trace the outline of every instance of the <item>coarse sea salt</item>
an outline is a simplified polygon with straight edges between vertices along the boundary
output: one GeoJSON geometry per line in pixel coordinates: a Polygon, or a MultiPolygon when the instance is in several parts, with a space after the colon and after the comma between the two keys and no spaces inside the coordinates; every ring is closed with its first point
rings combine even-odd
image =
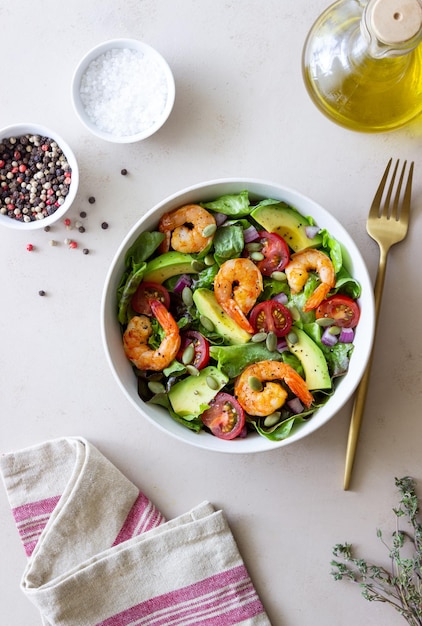
{"type": "Polygon", "coordinates": [[[81,79],[80,88],[80,95],[87,115],[97,128],[117,136],[130,136],[146,131],[158,122],[166,106],[168,95],[166,75],[161,65],[153,56],[134,49],[122,48],[114,48],[100,55],[89,64],[81,79]]]}

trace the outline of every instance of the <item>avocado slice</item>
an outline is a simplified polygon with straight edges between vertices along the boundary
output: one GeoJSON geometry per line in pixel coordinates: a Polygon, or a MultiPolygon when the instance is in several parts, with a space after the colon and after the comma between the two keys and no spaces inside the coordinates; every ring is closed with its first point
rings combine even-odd
{"type": "Polygon", "coordinates": [[[251,336],[248,332],[243,329],[231,318],[224,311],[218,303],[213,292],[205,288],[199,288],[193,292],[193,300],[200,314],[208,318],[214,325],[215,332],[225,339],[231,344],[245,344],[250,340],[251,336]]]}
{"type": "Polygon", "coordinates": [[[283,202],[272,204],[268,204],[257,207],[250,213],[254,220],[268,232],[276,233],[282,237],[293,251],[296,252],[308,248],[316,247],[322,243],[322,237],[318,234],[312,238],[309,238],[306,233],[306,227],[310,225],[308,220],[295,209],[283,202]]]}
{"type": "Polygon", "coordinates": [[[228,381],[228,377],[217,368],[213,366],[208,366],[199,372],[199,376],[190,376],[182,380],[171,387],[168,396],[173,409],[178,415],[185,418],[189,416],[195,417],[198,416],[208,408],[209,404],[218,392],[228,381]],[[218,383],[218,389],[211,389],[207,382],[209,375],[218,383]]]}
{"type": "Polygon", "coordinates": [[[305,375],[305,379],[309,390],[324,389],[331,389],[332,384],[328,369],[327,363],[321,350],[313,340],[301,329],[295,327],[293,331],[296,335],[298,340],[295,344],[288,340],[288,335],[286,338],[289,350],[299,359],[303,367],[305,375]]]}
{"type": "Polygon", "coordinates": [[[193,257],[188,254],[186,254],[174,251],[169,251],[148,262],[143,278],[144,281],[153,282],[161,284],[170,277],[187,273],[195,273],[195,271],[192,267],[193,257]]]}

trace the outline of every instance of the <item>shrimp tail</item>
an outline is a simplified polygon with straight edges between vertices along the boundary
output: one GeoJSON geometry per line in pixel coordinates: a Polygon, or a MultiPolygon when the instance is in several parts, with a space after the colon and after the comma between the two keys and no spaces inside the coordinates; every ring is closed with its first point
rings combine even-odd
{"type": "Polygon", "coordinates": [[[304,312],[308,312],[314,309],[316,309],[327,296],[330,290],[331,285],[325,283],[321,283],[315,290],[311,296],[309,297],[304,306],[303,309],[304,312]]]}
{"type": "Polygon", "coordinates": [[[254,329],[248,320],[234,300],[229,300],[229,301],[222,303],[221,306],[226,313],[244,330],[249,333],[253,335],[255,333],[254,329]]]}

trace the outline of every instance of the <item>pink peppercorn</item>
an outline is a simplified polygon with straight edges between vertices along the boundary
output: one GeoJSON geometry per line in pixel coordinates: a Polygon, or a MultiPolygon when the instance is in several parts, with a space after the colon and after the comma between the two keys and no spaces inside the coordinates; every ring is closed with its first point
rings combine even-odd
{"type": "Polygon", "coordinates": [[[26,247],[27,251],[32,251],[34,247],[33,244],[29,243],[26,247]]]}
{"type": "Polygon", "coordinates": [[[18,170],[19,168],[19,172],[23,173],[24,172],[27,170],[27,166],[24,164],[20,164],[18,170]]]}
{"type": "Polygon", "coordinates": [[[67,227],[71,225],[71,220],[68,218],[67,217],[64,221],[65,226],[67,227]]]}
{"type": "Polygon", "coordinates": [[[69,246],[70,248],[75,249],[77,248],[77,242],[72,240],[71,242],[70,240],[69,246]]]}

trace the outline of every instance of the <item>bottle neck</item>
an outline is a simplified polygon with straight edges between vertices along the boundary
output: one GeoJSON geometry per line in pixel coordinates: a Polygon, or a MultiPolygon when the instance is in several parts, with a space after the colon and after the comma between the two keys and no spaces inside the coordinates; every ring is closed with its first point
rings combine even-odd
{"type": "Polygon", "coordinates": [[[422,42],[422,0],[369,0],[363,11],[361,23],[361,33],[367,44],[369,55],[374,58],[395,57],[406,55],[417,47],[422,42]]]}

